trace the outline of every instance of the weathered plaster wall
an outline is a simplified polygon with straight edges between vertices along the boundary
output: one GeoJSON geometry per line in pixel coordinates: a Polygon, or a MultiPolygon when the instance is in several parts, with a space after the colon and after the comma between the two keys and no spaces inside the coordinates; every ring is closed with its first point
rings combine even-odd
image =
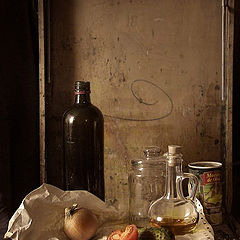
{"type": "Polygon", "coordinates": [[[73,85],[74,81],[83,79],[91,82],[92,90],[92,102],[101,109],[105,117],[105,165],[106,197],[124,209],[128,194],[127,177],[127,171],[131,159],[140,155],[144,147],[148,145],[159,145],[165,152],[168,144],[177,144],[182,145],[185,163],[201,160],[210,160],[221,161],[221,2],[214,0],[114,0],[72,0],[68,1],[60,0],[51,0],[50,32],[51,46],[50,50],[51,64],[51,77],[47,87],[47,141],[48,181],[61,187],[61,164],[62,160],[61,149],[61,118],[63,111],[73,102],[73,85]]]}

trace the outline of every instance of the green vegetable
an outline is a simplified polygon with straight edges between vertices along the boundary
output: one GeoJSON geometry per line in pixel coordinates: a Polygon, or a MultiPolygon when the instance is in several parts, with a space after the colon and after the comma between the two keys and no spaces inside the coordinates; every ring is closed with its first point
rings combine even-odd
{"type": "Polygon", "coordinates": [[[138,234],[139,240],[175,240],[174,234],[168,229],[167,228],[159,227],[145,227],[147,228],[142,228],[138,229],[138,234]]]}

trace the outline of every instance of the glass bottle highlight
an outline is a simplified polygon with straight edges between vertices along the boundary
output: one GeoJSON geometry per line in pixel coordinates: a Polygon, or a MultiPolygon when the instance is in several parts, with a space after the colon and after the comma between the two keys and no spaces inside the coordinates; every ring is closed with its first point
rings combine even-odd
{"type": "Polygon", "coordinates": [[[63,114],[63,137],[65,173],[65,186],[66,190],[86,190],[104,200],[104,120],[101,111],[91,103],[90,96],[90,82],[78,81],[75,84],[75,103],[63,114]]]}

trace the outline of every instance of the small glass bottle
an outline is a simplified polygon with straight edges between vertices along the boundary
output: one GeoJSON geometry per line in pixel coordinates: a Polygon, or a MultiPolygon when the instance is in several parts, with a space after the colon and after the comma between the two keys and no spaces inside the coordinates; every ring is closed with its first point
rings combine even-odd
{"type": "Polygon", "coordinates": [[[164,192],[165,176],[165,158],[161,154],[160,147],[152,146],[148,147],[144,150],[145,158],[141,159],[135,159],[131,161],[131,169],[128,180],[129,182],[129,192],[130,196],[129,201],[129,222],[134,224],[139,227],[143,227],[147,226],[149,222],[148,215],[148,210],[151,202],[162,196],[164,192]]]}
{"type": "Polygon", "coordinates": [[[172,145],[168,147],[168,152],[169,153],[165,154],[166,158],[166,177],[165,192],[163,196],[159,199],[152,203],[149,209],[149,213],[150,222],[152,226],[160,226],[169,228],[174,234],[179,235],[185,234],[190,232],[196,227],[199,217],[194,201],[196,196],[196,192],[198,185],[198,179],[195,175],[188,173],[183,173],[182,168],[182,163],[183,161],[181,151],[181,146],[172,145]],[[183,194],[182,181],[186,178],[191,179],[192,183],[192,190],[191,194],[189,198],[185,198],[183,194]]]}
{"type": "Polygon", "coordinates": [[[78,81],[75,84],[75,104],[66,111],[63,116],[63,130],[65,177],[66,190],[86,190],[104,200],[104,149],[103,151],[104,143],[104,121],[102,113],[98,108],[91,104],[90,97],[90,82],[78,81]]]}

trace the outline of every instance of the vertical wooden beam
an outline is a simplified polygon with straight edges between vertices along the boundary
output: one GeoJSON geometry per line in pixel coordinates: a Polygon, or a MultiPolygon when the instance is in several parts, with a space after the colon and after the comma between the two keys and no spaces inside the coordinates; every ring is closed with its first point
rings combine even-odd
{"type": "Polygon", "coordinates": [[[226,180],[226,193],[225,205],[227,213],[229,214],[231,213],[233,193],[232,188],[233,190],[232,181],[232,109],[233,75],[233,52],[234,30],[234,16],[233,12],[234,6],[234,0],[227,0],[226,14],[225,21],[226,21],[225,28],[225,50],[224,48],[225,56],[225,78],[226,86],[225,90],[226,102],[226,140],[226,149],[225,154],[226,168],[225,172],[226,180]]]}
{"type": "Polygon", "coordinates": [[[39,135],[40,137],[40,182],[42,183],[46,181],[46,177],[45,158],[45,48],[44,21],[44,0],[38,0],[38,16],[39,38],[39,109],[40,127],[39,125],[40,131],[39,135]]]}
{"type": "Polygon", "coordinates": [[[235,18],[234,27],[234,53],[233,76],[233,194],[232,214],[240,224],[240,204],[239,206],[240,198],[240,193],[239,189],[240,181],[240,174],[239,176],[240,168],[240,153],[239,149],[240,141],[240,124],[239,126],[240,118],[240,111],[239,107],[240,99],[240,67],[239,69],[240,63],[240,31],[239,33],[240,25],[240,1],[235,1],[234,10],[234,20],[235,18]]]}

